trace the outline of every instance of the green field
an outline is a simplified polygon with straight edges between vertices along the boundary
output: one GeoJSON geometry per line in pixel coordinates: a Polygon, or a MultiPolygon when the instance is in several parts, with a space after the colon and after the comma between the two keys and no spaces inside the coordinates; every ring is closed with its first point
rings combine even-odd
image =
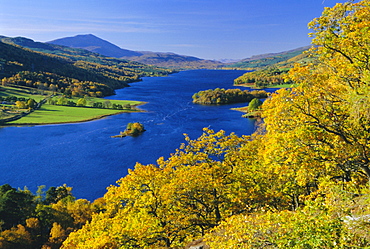
{"type": "MultiPolygon", "coordinates": [[[[87,104],[86,107],[73,107],[69,106],[53,105],[46,103],[39,109],[20,119],[5,124],[10,125],[29,125],[48,124],[69,123],[82,122],[101,118],[107,116],[125,112],[136,112],[141,110],[134,108],[137,106],[144,103],[139,101],[117,100],[111,100],[99,98],[87,97],[86,100],[87,104]],[[125,106],[129,104],[132,109],[124,109],[92,108],[93,103],[97,103],[99,102],[104,103],[109,101],[111,105],[115,104],[125,106]]],[[[25,88],[11,87],[7,86],[5,87],[1,87],[0,96],[4,97],[11,96],[22,97],[27,99],[30,98],[34,99],[38,102],[47,97],[47,95],[37,94],[42,92],[35,89],[24,87],[25,88]]],[[[80,97],[74,97],[67,99],[76,103],[80,97]]],[[[5,118],[10,117],[3,112],[1,117],[5,118]]],[[[50,91],[44,93],[51,95],[50,91]]],[[[55,99],[57,99],[61,96],[56,96],[55,99]]],[[[10,109],[10,106],[6,107],[10,109]]]]}
{"type": "Polygon", "coordinates": [[[28,125],[47,124],[70,123],[87,121],[102,118],[102,117],[116,114],[126,112],[138,111],[136,110],[124,110],[102,109],[93,108],[75,107],[61,106],[44,104],[41,108],[26,116],[18,120],[11,122],[6,124],[13,125],[23,125],[30,124],[28,125]]]}
{"type": "Polygon", "coordinates": [[[1,86],[0,89],[0,96],[4,97],[13,96],[14,96],[18,98],[22,97],[27,99],[30,98],[31,98],[38,102],[46,97],[46,96],[51,94],[51,92],[45,91],[45,94],[47,95],[38,94],[44,92],[34,88],[24,87],[17,87],[5,86],[1,86]]]}

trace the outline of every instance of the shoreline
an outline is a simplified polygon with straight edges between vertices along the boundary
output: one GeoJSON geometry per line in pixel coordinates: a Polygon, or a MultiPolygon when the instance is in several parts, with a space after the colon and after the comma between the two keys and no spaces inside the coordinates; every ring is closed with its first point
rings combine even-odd
{"type": "Polygon", "coordinates": [[[249,112],[247,107],[238,107],[236,108],[229,108],[232,110],[237,111],[243,113],[245,113],[240,117],[252,119],[257,119],[261,118],[261,111],[257,111],[249,112]]]}
{"type": "Polygon", "coordinates": [[[15,126],[19,127],[24,126],[33,126],[50,125],[69,124],[83,123],[86,122],[102,119],[106,117],[107,117],[124,113],[130,113],[125,111],[124,112],[120,112],[113,114],[108,114],[95,117],[78,121],[68,121],[64,122],[38,123],[18,123],[4,124],[0,126],[1,127],[8,127],[15,126]]]}
{"type": "MultiPolygon", "coordinates": [[[[102,119],[107,117],[116,115],[126,113],[147,112],[145,111],[137,108],[135,107],[140,106],[146,104],[147,104],[147,102],[143,102],[134,106],[135,108],[134,110],[128,111],[126,110],[115,113],[101,115],[85,119],[81,120],[71,121],[63,121],[59,122],[41,123],[7,123],[0,125],[0,129],[2,127],[10,127],[14,126],[18,127],[29,126],[33,126],[52,125],[73,124],[81,123],[98,120],[102,119]]],[[[77,107],[75,108],[80,108],[78,107],[77,107]]]]}

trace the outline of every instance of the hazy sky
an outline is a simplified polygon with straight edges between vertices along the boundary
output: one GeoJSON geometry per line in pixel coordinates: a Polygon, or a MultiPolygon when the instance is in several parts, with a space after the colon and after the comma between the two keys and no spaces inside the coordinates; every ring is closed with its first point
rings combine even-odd
{"type": "Polygon", "coordinates": [[[141,51],[170,52],[207,59],[240,59],[263,53],[279,52],[311,44],[308,35],[307,23],[315,17],[319,17],[325,7],[332,7],[338,2],[346,2],[338,0],[57,0],[0,0],[0,35],[13,37],[20,36],[43,42],[79,34],[93,34],[126,49],[141,51]]]}

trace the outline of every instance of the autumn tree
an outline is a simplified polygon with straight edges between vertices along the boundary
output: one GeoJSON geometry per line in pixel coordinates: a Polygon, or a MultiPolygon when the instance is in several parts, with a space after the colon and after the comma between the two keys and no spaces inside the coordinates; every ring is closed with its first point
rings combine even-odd
{"type": "Polygon", "coordinates": [[[300,85],[292,89],[281,89],[263,104],[266,132],[265,141],[267,147],[263,156],[265,164],[276,169],[278,179],[288,181],[289,185],[285,184],[280,186],[284,194],[291,196],[296,207],[300,205],[299,196],[315,191],[321,178],[327,176],[344,181],[356,181],[363,184],[365,178],[369,179],[370,175],[369,164],[369,141],[370,137],[368,107],[370,103],[368,97],[368,78],[369,73],[368,60],[370,54],[368,42],[370,37],[365,31],[370,25],[369,20],[370,14],[369,0],[355,3],[338,4],[334,7],[324,11],[322,17],[316,19],[309,24],[313,31],[313,43],[318,46],[311,48],[311,53],[317,58],[317,62],[304,66],[298,65],[289,72],[290,79],[300,85]]]}
{"type": "Polygon", "coordinates": [[[300,85],[292,89],[281,89],[264,103],[264,129],[263,142],[259,153],[261,166],[265,167],[264,174],[274,176],[273,188],[267,188],[268,193],[273,190],[274,196],[286,201],[291,200],[290,210],[273,210],[233,216],[224,222],[206,237],[210,247],[235,248],[254,248],[259,247],[288,248],[352,248],[369,246],[368,236],[363,233],[367,229],[367,208],[363,201],[367,199],[366,189],[360,190],[369,178],[369,114],[368,86],[369,78],[369,52],[370,2],[366,0],[357,3],[349,2],[325,9],[322,16],[310,23],[314,46],[310,51],[317,61],[306,66],[298,65],[289,72],[289,79],[300,85]]]}
{"type": "Polygon", "coordinates": [[[150,248],[180,246],[204,234],[210,229],[216,226],[227,217],[244,209],[248,209],[248,193],[243,191],[237,192],[244,179],[233,172],[241,172],[236,169],[236,159],[229,157],[228,153],[236,152],[249,137],[239,137],[234,134],[226,135],[224,131],[216,132],[205,128],[205,133],[197,139],[193,140],[186,136],[186,143],[167,160],[158,159],[157,165],[145,165],[137,164],[134,170],[130,170],[128,175],[118,181],[118,186],[110,186],[104,197],[106,204],[106,211],[94,216],[91,222],[87,224],[80,230],[71,234],[64,244],[64,248],[83,248],[87,247],[96,248],[106,247],[115,248],[129,248],[133,247],[150,248]]]}
{"type": "Polygon", "coordinates": [[[145,131],[145,129],[143,125],[144,124],[138,123],[140,122],[137,122],[133,123],[128,123],[126,127],[125,133],[128,135],[136,136],[145,131]]]}
{"type": "MultiPolygon", "coordinates": [[[[326,108],[326,115],[322,118],[306,111],[307,115],[313,116],[317,125],[321,127],[328,133],[334,135],[341,140],[345,147],[345,151],[349,152],[343,161],[341,167],[347,170],[355,171],[359,170],[364,173],[370,178],[369,143],[370,136],[369,123],[370,119],[369,110],[369,90],[368,85],[369,81],[370,69],[369,65],[370,59],[370,35],[367,31],[370,27],[370,1],[364,0],[357,3],[349,2],[342,4],[338,4],[331,9],[326,9],[321,17],[316,19],[310,23],[310,27],[315,31],[311,34],[313,37],[313,43],[318,46],[312,51],[319,55],[319,64],[329,75],[327,83],[341,89],[332,105],[333,106],[340,104],[342,108],[338,110],[326,108]],[[332,121],[325,121],[330,114],[332,121]]],[[[297,74],[300,78],[299,70],[294,74],[291,75],[294,80],[297,74]]]]}
{"type": "Polygon", "coordinates": [[[28,105],[23,101],[16,101],[15,103],[16,107],[20,109],[24,109],[28,107],[28,105]]]}

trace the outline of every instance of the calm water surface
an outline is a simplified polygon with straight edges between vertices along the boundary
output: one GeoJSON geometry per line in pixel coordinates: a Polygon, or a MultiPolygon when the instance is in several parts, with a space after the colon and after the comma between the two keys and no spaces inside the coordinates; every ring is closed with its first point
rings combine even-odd
{"type": "Polygon", "coordinates": [[[136,162],[144,164],[155,163],[160,156],[167,158],[184,140],[183,133],[187,133],[193,140],[201,135],[203,127],[209,127],[217,131],[223,128],[227,133],[234,132],[239,135],[252,133],[255,129],[254,121],[242,118],[240,112],[230,110],[230,108],[243,106],[247,104],[240,104],[221,106],[205,106],[192,104],[192,95],[201,90],[217,88],[232,88],[233,80],[246,71],[197,70],[180,72],[167,77],[155,78],[144,78],[143,82],[133,83],[130,87],[115,91],[116,95],[108,99],[123,99],[144,101],[148,103],[140,107],[148,112],[115,115],[99,120],[76,124],[51,125],[24,127],[10,127],[0,128],[0,185],[7,183],[16,188],[26,186],[34,193],[38,185],[57,186],[64,184],[72,186],[74,195],[78,198],[85,198],[91,201],[104,195],[107,186],[114,184],[120,178],[126,175],[128,168],[133,168],[136,162]],[[109,137],[124,130],[128,122],[139,122],[143,123],[147,131],[138,137],[114,138],[109,137]]]}

